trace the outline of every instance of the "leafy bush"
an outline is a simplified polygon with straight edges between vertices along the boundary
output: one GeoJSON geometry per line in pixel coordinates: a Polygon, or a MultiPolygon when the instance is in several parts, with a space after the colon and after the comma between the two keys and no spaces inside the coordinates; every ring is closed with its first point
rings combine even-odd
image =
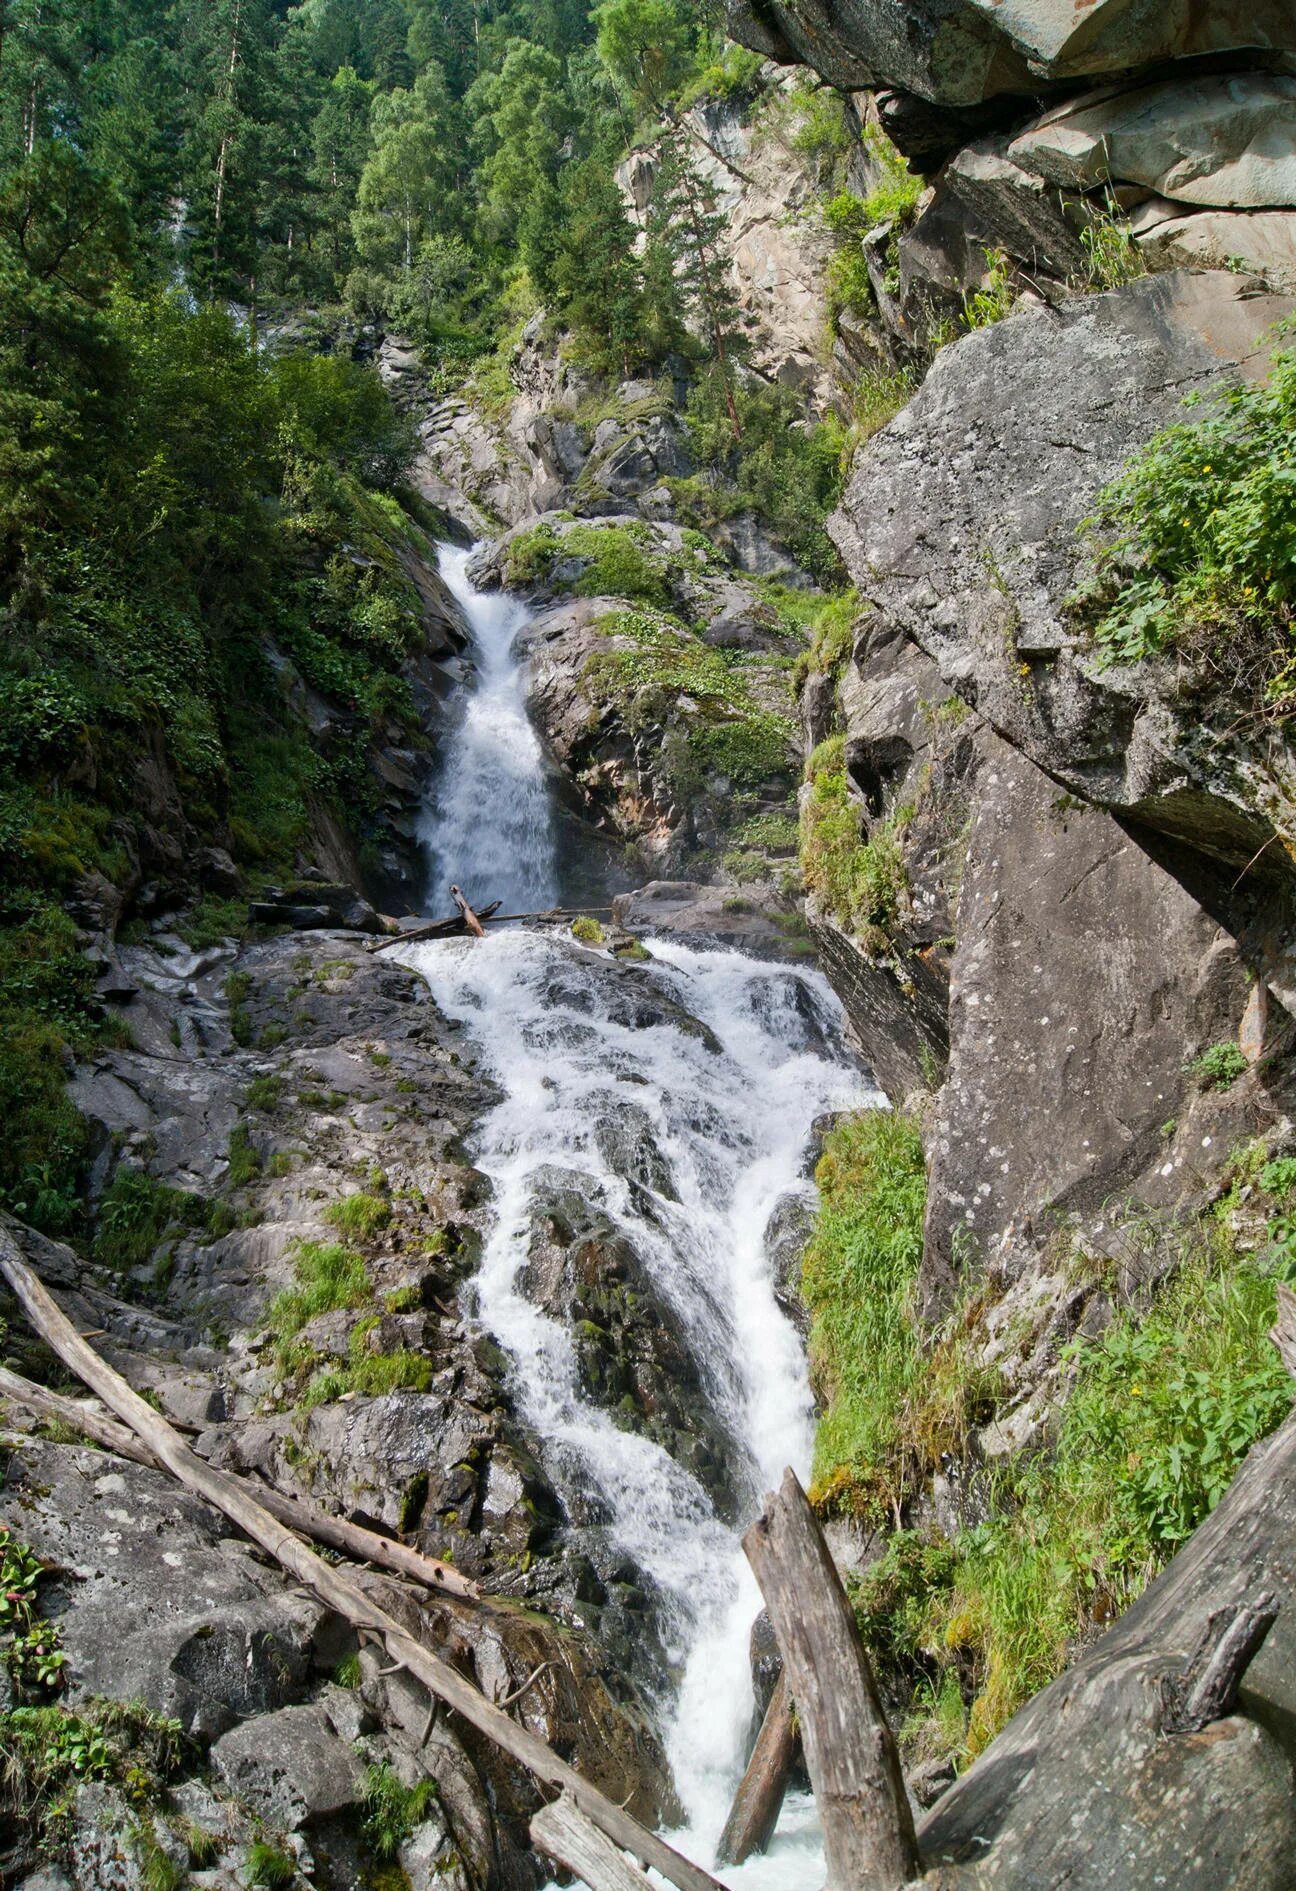
{"type": "Polygon", "coordinates": [[[1106,661],[1135,662],[1209,633],[1234,644],[1234,660],[1243,637],[1264,637],[1269,700],[1281,710],[1292,692],[1291,617],[1296,595],[1296,480],[1291,467],[1291,439],[1296,420],[1296,349],[1277,352],[1267,381],[1226,390],[1196,418],[1161,431],[1101,494],[1088,526],[1098,566],[1098,585],[1076,604],[1090,617],[1098,650],[1106,661]]]}
{"type": "Polygon", "coordinates": [[[117,1166],[97,1208],[94,1257],[108,1267],[124,1271],[140,1266],[152,1256],[171,1228],[180,1231],[201,1227],[208,1220],[208,1205],[202,1198],[161,1183],[146,1172],[123,1164],[117,1166]]]}
{"type": "Polygon", "coordinates": [[[1235,1041],[1227,1040],[1216,1044],[1207,1049],[1191,1066],[1192,1073],[1203,1088],[1227,1089],[1246,1072],[1247,1064],[1245,1056],[1235,1041]]]}
{"type": "Polygon", "coordinates": [[[0,1810],[29,1827],[47,1860],[58,1856],[71,1837],[75,1796],[82,1781],[101,1780],[119,1785],[138,1803],[156,1802],[191,1757],[180,1722],[155,1715],[140,1702],[122,1703],[93,1697],[79,1701],[75,1713],[60,1705],[22,1706],[0,1715],[0,1810]]]}

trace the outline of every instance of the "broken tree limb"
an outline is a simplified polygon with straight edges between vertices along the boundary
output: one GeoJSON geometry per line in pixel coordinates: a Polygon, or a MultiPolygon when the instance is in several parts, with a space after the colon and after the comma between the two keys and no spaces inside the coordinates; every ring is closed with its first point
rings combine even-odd
{"type": "Polygon", "coordinates": [[[451,885],[450,894],[460,913],[466,927],[475,937],[484,938],[484,928],[479,917],[469,903],[459,886],[451,885]]]}
{"type": "MultiPolygon", "coordinates": [[[[426,1556],[404,1544],[320,1510],[315,1506],[262,1485],[235,1478],[272,1516],[304,1536],[338,1550],[357,1561],[368,1562],[411,1579],[434,1592],[451,1594],[463,1600],[477,1600],[482,1595],[479,1586],[450,1564],[426,1556]]],[[[155,1453],[142,1444],[128,1428],[92,1404],[52,1392],[0,1366],[0,1397],[14,1400],[40,1416],[72,1426],[97,1443],[122,1456],[153,1469],[165,1469],[155,1453]]]]}
{"type": "MultiPolygon", "coordinates": [[[[372,942],[366,948],[371,955],[402,943],[417,942],[432,938],[462,936],[468,931],[461,913],[452,917],[430,922],[418,927],[388,935],[372,942]]],[[[526,912],[501,913],[497,910],[501,902],[497,901],[477,912],[477,917],[484,924],[506,923],[529,920],[555,920],[613,912],[613,907],[608,905],[573,908],[552,908],[526,912]]]]}
{"type": "Polygon", "coordinates": [[[797,1710],[805,1756],[823,1828],[828,1891],[891,1891],[919,1876],[920,1865],[912,1817],[895,1742],[885,1718],[866,1651],[816,1517],[794,1473],[788,1469],[779,1492],[768,1496],[764,1513],[748,1530],[742,1543],[763,1592],[797,1710]]]}
{"type": "Polygon", "coordinates": [[[1287,1284],[1279,1282],[1276,1289],[1277,1307],[1277,1320],[1270,1330],[1269,1337],[1288,1373],[1296,1378],[1296,1293],[1287,1284]]]}
{"type": "Polygon", "coordinates": [[[525,1728],[490,1703],[468,1679],[433,1654],[375,1602],[349,1571],[326,1562],[252,1497],[239,1480],[199,1459],[183,1442],[172,1426],[84,1341],[23,1258],[12,1236],[0,1225],[0,1270],[33,1328],[74,1373],[95,1392],[182,1485],[212,1505],[355,1630],[381,1637],[393,1661],[407,1669],[426,1689],[545,1784],[569,1791],[583,1813],[608,1837],[652,1866],[682,1891],[721,1891],[716,1880],[642,1825],[525,1728]]]}
{"type": "Polygon", "coordinates": [[[556,1801],[541,1808],[530,1821],[530,1834],[535,1847],[580,1878],[593,1891],[651,1891],[651,1880],[629,1860],[619,1848],[585,1816],[570,1794],[564,1792],[556,1801]]]}
{"type": "Polygon", "coordinates": [[[729,1815],[717,1846],[716,1863],[722,1866],[741,1866],[753,1852],[765,1852],[774,1832],[799,1744],[795,1718],[785,1673],[780,1672],[772,1693],[749,1761],[735,1795],[729,1815]]]}
{"type": "Polygon", "coordinates": [[[1181,1676],[1165,1686],[1164,1730],[1176,1733],[1196,1733],[1233,1712],[1244,1675],[1275,1623],[1278,1611],[1273,1593],[1265,1592],[1252,1603],[1235,1604],[1212,1612],[1181,1676]]]}

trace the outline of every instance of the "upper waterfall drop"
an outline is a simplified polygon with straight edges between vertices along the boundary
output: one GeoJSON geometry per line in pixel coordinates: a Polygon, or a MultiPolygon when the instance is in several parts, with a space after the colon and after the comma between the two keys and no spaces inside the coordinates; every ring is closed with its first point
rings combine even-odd
{"type": "Polygon", "coordinates": [[[475,548],[440,546],[439,572],[463,610],[471,628],[475,682],[463,692],[460,717],[452,730],[420,823],[420,838],[429,855],[428,890],[430,911],[446,910],[448,884],[458,881],[477,902],[500,899],[506,911],[535,911],[554,905],[559,894],[552,800],[546,786],[542,745],[527,715],[523,670],[514,657],[514,642],[531,615],[526,604],[503,593],[483,593],[472,584],[467,570],[475,548]]]}

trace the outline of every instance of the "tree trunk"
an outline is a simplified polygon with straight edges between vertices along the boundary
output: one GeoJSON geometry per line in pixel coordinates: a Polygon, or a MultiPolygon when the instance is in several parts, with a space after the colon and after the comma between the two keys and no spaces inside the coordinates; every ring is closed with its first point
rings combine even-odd
{"type": "Polygon", "coordinates": [[[569,1794],[565,1793],[535,1814],[530,1823],[530,1834],[535,1847],[581,1879],[591,1891],[651,1891],[651,1881],[585,1816],[569,1794]]]}
{"type": "Polygon", "coordinates": [[[781,1672],[774,1688],[759,1733],[716,1850],[716,1863],[723,1866],[740,1866],[754,1852],[764,1852],[773,1836],[799,1743],[793,1708],[785,1673],[781,1672]]]}
{"type": "Polygon", "coordinates": [[[326,1606],[358,1630],[383,1638],[391,1660],[407,1669],[426,1689],[544,1783],[569,1791],[582,1811],[615,1842],[642,1858],[682,1891],[722,1891],[716,1880],[640,1824],[530,1732],[489,1701],[466,1678],[429,1651],[383,1610],[345,1568],[328,1564],[251,1497],[238,1480],[195,1457],[167,1421],[150,1406],[83,1339],[27,1265],[10,1233],[0,1224],[0,1269],[32,1326],[72,1371],[97,1393],[180,1483],[216,1508],[287,1571],[317,1594],[326,1606]]]}
{"type": "Polygon", "coordinates": [[[792,1470],[786,1471],[781,1491],[767,1498],[765,1512],[744,1536],[744,1548],[762,1589],[783,1658],[786,1677],[798,1711],[805,1756],[823,1826],[828,1891],[891,1891],[919,1876],[920,1866],[912,1816],[896,1747],[879,1700],[868,1657],[819,1525],[792,1470]]]}

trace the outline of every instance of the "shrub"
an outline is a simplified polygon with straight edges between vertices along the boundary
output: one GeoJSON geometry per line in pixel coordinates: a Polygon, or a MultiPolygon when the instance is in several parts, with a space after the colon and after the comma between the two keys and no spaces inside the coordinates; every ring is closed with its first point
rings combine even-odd
{"type": "Polygon", "coordinates": [[[572,936],[582,943],[593,946],[601,945],[604,940],[603,928],[597,919],[589,916],[582,916],[574,920],[571,928],[572,936]]]}
{"type": "Polygon", "coordinates": [[[1290,470],[1290,441],[1296,422],[1296,349],[1277,352],[1267,382],[1231,388],[1213,400],[1199,417],[1161,431],[1099,496],[1094,516],[1086,522],[1097,566],[1096,585],[1074,605],[1090,623],[1103,661],[1136,662],[1188,641],[1218,640],[1222,673],[1238,676],[1239,657],[1247,641],[1257,641],[1268,704],[1284,715],[1293,692],[1292,607],[1296,600],[1296,491],[1290,470]]]}
{"type": "Polygon", "coordinates": [[[119,1163],[101,1199],[97,1212],[94,1257],[106,1266],[124,1271],[141,1265],[151,1257],[170,1229],[196,1229],[208,1221],[208,1205],[199,1197],[163,1184],[145,1172],[119,1163]]]}
{"type": "Polygon", "coordinates": [[[1227,1089],[1246,1072],[1247,1064],[1245,1056],[1235,1041],[1228,1040],[1217,1043],[1206,1050],[1191,1066],[1191,1072],[1203,1088],[1227,1089]]]}

